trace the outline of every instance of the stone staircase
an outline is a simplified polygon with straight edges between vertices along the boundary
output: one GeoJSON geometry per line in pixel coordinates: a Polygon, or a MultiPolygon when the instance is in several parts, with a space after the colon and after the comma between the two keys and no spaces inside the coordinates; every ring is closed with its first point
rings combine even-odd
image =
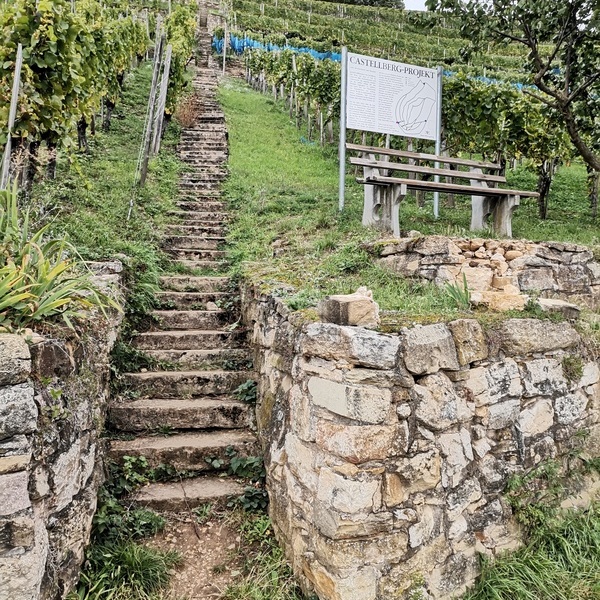
{"type": "Polygon", "coordinates": [[[227,217],[219,186],[226,177],[227,137],[224,115],[215,98],[217,80],[206,56],[193,81],[198,118],[194,126],[183,131],[178,152],[188,168],[181,178],[176,224],[168,228],[164,246],[184,273],[161,277],[160,309],[153,312],[156,326],[150,331],[136,335],[132,344],[168,369],[125,374],[122,381],[127,392],[112,402],[108,415],[112,428],[132,439],[116,439],[111,442],[110,455],[115,461],[127,456],[145,456],[151,466],[166,464],[180,472],[197,472],[198,476],[149,485],[138,492],[135,500],[158,510],[183,511],[203,503],[242,493],[244,487],[216,471],[226,469],[232,456],[248,456],[258,454],[257,440],[251,430],[253,418],[251,406],[237,399],[232,393],[239,385],[253,378],[249,348],[245,344],[245,335],[236,328],[238,292],[228,278],[222,274],[225,256],[223,248],[227,217]]]}

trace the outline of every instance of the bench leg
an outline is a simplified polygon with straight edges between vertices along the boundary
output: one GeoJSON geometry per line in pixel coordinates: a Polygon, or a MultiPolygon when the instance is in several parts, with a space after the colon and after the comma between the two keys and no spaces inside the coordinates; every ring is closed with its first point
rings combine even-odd
{"type": "Polygon", "coordinates": [[[399,214],[401,201],[407,196],[407,188],[406,184],[397,185],[396,184],[391,186],[390,192],[392,197],[391,199],[392,203],[392,228],[394,237],[399,238],[400,236],[400,223],[399,214]]]}
{"type": "Polygon", "coordinates": [[[475,231],[481,230],[487,228],[487,220],[494,210],[495,200],[494,198],[483,196],[471,196],[472,212],[470,230],[475,231]]]}
{"type": "Polygon", "coordinates": [[[494,210],[493,217],[494,228],[497,235],[505,237],[512,237],[512,215],[514,211],[520,204],[520,196],[510,196],[499,199],[497,202],[494,210]]]}
{"type": "MultiPolygon", "coordinates": [[[[379,186],[368,185],[364,185],[364,198],[362,222],[363,226],[377,226],[376,204],[379,204],[379,186]]],[[[365,179],[379,173],[379,170],[367,167],[363,167],[363,172],[365,179]]]]}

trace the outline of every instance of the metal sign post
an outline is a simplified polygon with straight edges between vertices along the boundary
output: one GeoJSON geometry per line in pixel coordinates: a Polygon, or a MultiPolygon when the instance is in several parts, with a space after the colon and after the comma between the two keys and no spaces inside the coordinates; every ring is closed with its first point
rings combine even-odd
{"type": "Polygon", "coordinates": [[[345,188],[346,166],[346,113],[347,91],[347,64],[348,56],[347,47],[342,47],[341,68],[341,98],[340,121],[339,156],[339,212],[343,211],[345,202],[345,188]]]}
{"type": "MultiPolygon", "coordinates": [[[[442,116],[442,96],[443,74],[443,70],[441,66],[438,66],[437,70],[438,84],[437,88],[438,94],[438,103],[437,134],[435,146],[435,153],[438,157],[441,153],[441,146],[442,116]]],[[[439,192],[435,191],[434,194],[434,216],[436,220],[439,216],[439,192]]],[[[434,175],[434,181],[439,184],[439,175],[434,175]]],[[[435,162],[434,165],[437,170],[440,166],[439,162],[435,162]]]]}

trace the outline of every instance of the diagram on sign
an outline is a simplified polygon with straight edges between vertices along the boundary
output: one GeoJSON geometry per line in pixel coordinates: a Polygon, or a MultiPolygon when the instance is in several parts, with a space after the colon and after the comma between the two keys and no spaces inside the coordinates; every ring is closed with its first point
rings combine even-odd
{"type": "Polygon", "coordinates": [[[437,106],[437,93],[435,88],[423,81],[418,81],[410,90],[399,98],[396,104],[395,113],[395,120],[401,134],[411,137],[417,137],[431,127],[436,122],[437,106]]]}

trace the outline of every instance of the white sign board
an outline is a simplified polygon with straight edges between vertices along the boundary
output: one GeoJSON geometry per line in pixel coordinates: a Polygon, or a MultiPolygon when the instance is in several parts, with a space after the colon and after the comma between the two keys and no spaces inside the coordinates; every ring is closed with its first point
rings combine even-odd
{"type": "Polygon", "coordinates": [[[379,133],[431,140],[438,140],[439,99],[440,83],[436,69],[425,68],[356,54],[348,53],[347,76],[346,124],[348,128],[379,133]]]}

